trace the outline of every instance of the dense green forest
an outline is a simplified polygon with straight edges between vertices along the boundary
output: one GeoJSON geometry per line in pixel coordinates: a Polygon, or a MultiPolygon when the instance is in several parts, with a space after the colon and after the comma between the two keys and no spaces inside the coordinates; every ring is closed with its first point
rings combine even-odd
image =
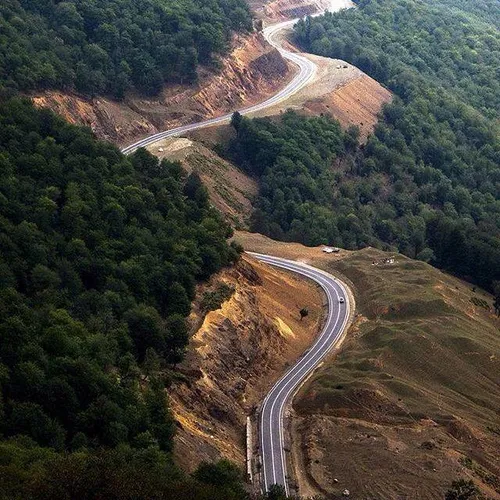
{"type": "Polygon", "coordinates": [[[500,139],[498,120],[500,101],[499,79],[495,76],[500,66],[499,40],[494,25],[499,20],[499,7],[492,2],[432,2],[408,0],[374,0],[359,2],[359,8],[298,22],[295,36],[304,49],[321,55],[346,59],[386,84],[395,94],[393,103],[385,107],[380,121],[366,145],[356,148],[357,133],[352,129],[343,135],[337,124],[325,118],[304,118],[288,113],[280,121],[235,119],[238,136],[230,152],[247,170],[261,178],[261,190],[253,220],[253,229],[280,239],[300,241],[309,245],[328,243],[353,249],[371,245],[400,251],[471,279],[487,287],[500,278],[500,139]],[[481,9],[490,6],[488,18],[481,9]]]}
{"type": "Polygon", "coordinates": [[[135,88],[144,93],[155,94],[159,92],[164,82],[194,82],[197,77],[197,64],[209,64],[227,49],[233,31],[249,31],[253,25],[245,0],[72,0],[60,2],[55,0],[1,0],[0,5],[0,87],[24,91],[47,88],[72,89],[92,95],[107,93],[121,99],[128,89],[135,88]]]}
{"type": "MultiPolygon", "coordinates": [[[[187,340],[186,320],[197,282],[238,258],[237,251],[225,242],[231,231],[209,203],[207,193],[196,174],[186,175],[178,164],[158,160],[143,149],[126,158],[113,145],[97,141],[87,129],[71,126],[47,110],[35,110],[28,101],[14,99],[0,104],[0,433],[4,439],[0,446],[0,498],[9,498],[19,485],[55,493],[43,498],[66,498],[53,492],[71,483],[57,484],[63,474],[89,474],[88,483],[103,481],[101,467],[105,463],[117,483],[130,474],[127,485],[149,464],[152,468],[150,476],[161,484],[181,478],[170,457],[175,424],[169,410],[165,387],[176,375],[174,365],[182,359],[187,340]]],[[[73,487],[87,488],[86,481],[73,487]]]]}
{"type": "Polygon", "coordinates": [[[500,109],[500,80],[497,75],[500,62],[500,39],[497,32],[500,22],[500,4],[495,0],[484,0],[480,2],[471,2],[467,0],[421,0],[359,0],[359,8],[300,21],[295,29],[295,40],[307,50],[325,56],[347,60],[387,86],[406,102],[422,98],[435,100],[438,94],[473,106],[487,117],[498,120],[500,109]]]}

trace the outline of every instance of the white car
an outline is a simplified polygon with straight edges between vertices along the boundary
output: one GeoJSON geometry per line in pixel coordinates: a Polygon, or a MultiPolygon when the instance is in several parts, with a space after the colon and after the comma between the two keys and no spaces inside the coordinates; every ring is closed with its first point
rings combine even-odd
{"type": "Polygon", "coordinates": [[[340,297],[339,299],[339,303],[344,303],[345,301],[344,297],[340,297]]]}

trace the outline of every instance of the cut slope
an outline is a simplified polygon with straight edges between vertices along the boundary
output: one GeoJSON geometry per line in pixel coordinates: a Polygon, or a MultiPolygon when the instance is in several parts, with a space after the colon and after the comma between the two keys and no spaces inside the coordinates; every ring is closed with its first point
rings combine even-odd
{"type": "Polygon", "coordinates": [[[168,85],[159,96],[153,99],[147,99],[142,96],[128,95],[123,102],[119,103],[103,97],[89,99],[76,94],[50,91],[34,95],[33,100],[37,106],[51,108],[72,123],[84,124],[92,128],[99,138],[106,139],[122,146],[159,131],[217,116],[229,111],[258,102],[275,93],[291,78],[292,72],[286,62],[277,51],[268,44],[259,32],[246,36],[238,36],[233,39],[233,52],[222,60],[220,71],[213,72],[206,70],[200,72],[200,82],[195,85],[168,85]]]}
{"type": "Polygon", "coordinates": [[[360,139],[364,142],[373,130],[378,120],[378,115],[383,104],[390,102],[392,98],[390,91],[383,87],[376,81],[364,74],[357,78],[352,80],[322,98],[314,99],[307,101],[304,105],[305,110],[315,115],[322,114],[329,114],[340,122],[343,128],[347,129],[350,125],[358,126],[360,130],[360,139]]]}
{"type": "Polygon", "coordinates": [[[349,0],[248,0],[249,5],[259,19],[263,19],[269,23],[282,20],[293,19],[310,15],[315,14],[321,11],[328,10],[333,11],[339,7],[348,7],[353,5],[349,0]]]}
{"type": "Polygon", "coordinates": [[[221,282],[234,287],[234,293],[220,308],[204,316],[197,307],[191,317],[194,331],[186,360],[180,368],[186,375],[186,380],[170,389],[171,405],[180,428],[177,433],[175,449],[179,462],[190,471],[202,460],[214,460],[224,456],[240,464],[244,462],[246,416],[252,414],[274,382],[292,362],[306,350],[319,330],[323,312],[323,295],[315,285],[294,275],[279,271],[257,262],[245,255],[238,265],[215,276],[207,290],[215,288],[221,282]],[[307,305],[310,314],[301,322],[299,310],[307,305]]]}

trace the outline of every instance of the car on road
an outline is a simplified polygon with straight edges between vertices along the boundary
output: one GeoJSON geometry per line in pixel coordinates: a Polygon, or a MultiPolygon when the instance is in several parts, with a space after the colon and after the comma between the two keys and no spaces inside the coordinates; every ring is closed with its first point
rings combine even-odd
{"type": "Polygon", "coordinates": [[[344,297],[340,297],[339,299],[339,303],[344,303],[345,301],[344,297]]]}

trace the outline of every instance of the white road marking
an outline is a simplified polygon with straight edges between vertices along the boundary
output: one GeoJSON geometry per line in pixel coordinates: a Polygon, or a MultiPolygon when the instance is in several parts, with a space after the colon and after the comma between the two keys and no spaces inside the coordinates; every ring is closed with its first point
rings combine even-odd
{"type": "Polygon", "coordinates": [[[260,254],[249,252],[253,256],[266,263],[301,274],[317,282],[323,289],[327,296],[329,308],[328,318],[322,331],[311,348],[274,385],[264,400],[261,411],[261,455],[263,471],[263,491],[267,491],[272,483],[284,485],[287,496],[289,494],[286,469],[286,460],[284,448],[284,410],[291,397],[301,384],[315,369],[322,360],[341,338],[348,320],[350,307],[348,301],[348,296],[343,284],[327,273],[308,265],[260,254]],[[277,432],[280,450],[279,456],[275,452],[275,439],[273,435],[277,432]],[[339,304],[339,290],[345,299],[344,308],[339,304]],[[336,308],[337,314],[333,324],[334,304],[338,304],[336,308]],[[271,468],[273,481],[269,481],[268,467],[271,468]],[[339,329],[342,309],[344,313],[342,324],[339,329]],[[277,414],[276,409],[277,401],[279,403],[277,414]],[[270,445],[269,450],[266,445],[268,441],[270,445]],[[332,294],[332,289],[336,297],[332,294]]]}

